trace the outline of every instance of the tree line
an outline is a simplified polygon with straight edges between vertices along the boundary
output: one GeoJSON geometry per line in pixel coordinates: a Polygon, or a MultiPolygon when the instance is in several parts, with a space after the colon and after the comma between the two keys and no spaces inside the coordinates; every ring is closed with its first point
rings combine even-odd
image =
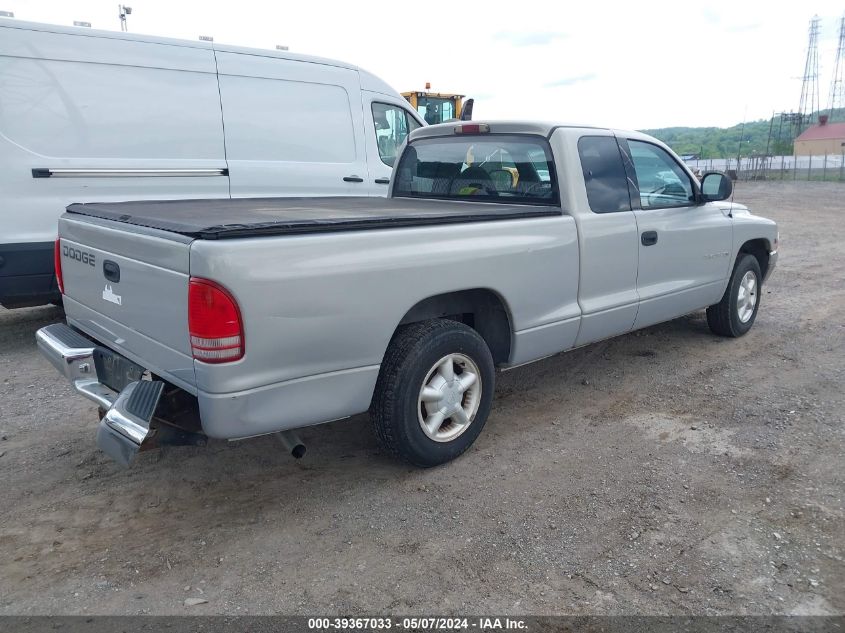
{"type": "MultiPolygon", "coordinates": [[[[693,154],[702,159],[715,158],[736,158],[739,154],[743,157],[766,154],[768,148],[768,155],[793,155],[793,129],[786,120],[781,125],[780,116],[775,116],[773,121],[768,119],[750,121],[727,128],[709,127],[672,127],[646,130],[642,131],[653,136],[667,144],[677,153],[681,155],[693,154]]],[[[830,115],[830,122],[845,121],[845,109],[840,109],[830,112],[822,112],[830,115]]],[[[816,124],[820,113],[815,113],[807,121],[816,124]]],[[[801,131],[810,126],[806,124],[801,129],[801,131]]]]}

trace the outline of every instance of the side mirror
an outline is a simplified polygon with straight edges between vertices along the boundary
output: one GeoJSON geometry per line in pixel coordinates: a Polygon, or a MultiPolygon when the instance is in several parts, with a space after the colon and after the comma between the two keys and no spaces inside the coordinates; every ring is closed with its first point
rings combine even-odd
{"type": "Polygon", "coordinates": [[[704,201],[719,201],[724,200],[730,197],[732,193],[732,181],[724,173],[712,171],[704,174],[701,180],[701,189],[704,201]]]}

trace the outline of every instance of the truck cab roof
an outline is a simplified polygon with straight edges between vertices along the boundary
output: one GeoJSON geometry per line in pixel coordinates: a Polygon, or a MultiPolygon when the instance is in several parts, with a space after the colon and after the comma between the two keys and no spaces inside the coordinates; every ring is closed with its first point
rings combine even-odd
{"type": "Polygon", "coordinates": [[[459,125],[488,125],[490,133],[503,134],[529,134],[549,137],[556,129],[563,128],[604,131],[629,138],[655,140],[647,135],[631,130],[624,130],[607,127],[563,122],[518,120],[474,120],[470,122],[454,121],[415,129],[409,136],[409,141],[425,138],[443,136],[450,136],[455,134],[455,127],[459,125]]]}

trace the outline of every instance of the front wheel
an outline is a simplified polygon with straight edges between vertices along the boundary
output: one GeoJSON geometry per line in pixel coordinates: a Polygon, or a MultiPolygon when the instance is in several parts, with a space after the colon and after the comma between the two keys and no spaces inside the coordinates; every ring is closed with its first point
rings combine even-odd
{"type": "Polygon", "coordinates": [[[760,304],[760,296],[762,275],[758,261],[754,256],[747,254],[741,254],[736,263],[728,285],[720,302],[707,308],[707,321],[712,332],[721,336],[734,337],[742,336],[750,330],[755,320],[760,304]]]}
{"type": "Polygon", "coordinates": [[[421,467],[432,467],[454,459],[467,450],[481,432],[491,407],[494,387],[494,365],[491,353],[485,342],[475,330],[459,322],[443,319],[438,319],[408,325],[400,329],[391,342],[382,364],[370,412],[377,437],[385,448],[411,464],[421,467]]]}

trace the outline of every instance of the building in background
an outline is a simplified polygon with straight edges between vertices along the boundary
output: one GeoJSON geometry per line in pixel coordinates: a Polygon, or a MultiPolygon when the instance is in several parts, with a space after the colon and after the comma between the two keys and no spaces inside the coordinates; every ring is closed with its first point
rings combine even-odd
{"type": "Polygon", "coordinates": [[[794,156],[811,156],[838,155],[845,152],[845,123],[828,123],[828,115],[820,115],[818,124],[807,129],[794,140],[794,156]]]}

